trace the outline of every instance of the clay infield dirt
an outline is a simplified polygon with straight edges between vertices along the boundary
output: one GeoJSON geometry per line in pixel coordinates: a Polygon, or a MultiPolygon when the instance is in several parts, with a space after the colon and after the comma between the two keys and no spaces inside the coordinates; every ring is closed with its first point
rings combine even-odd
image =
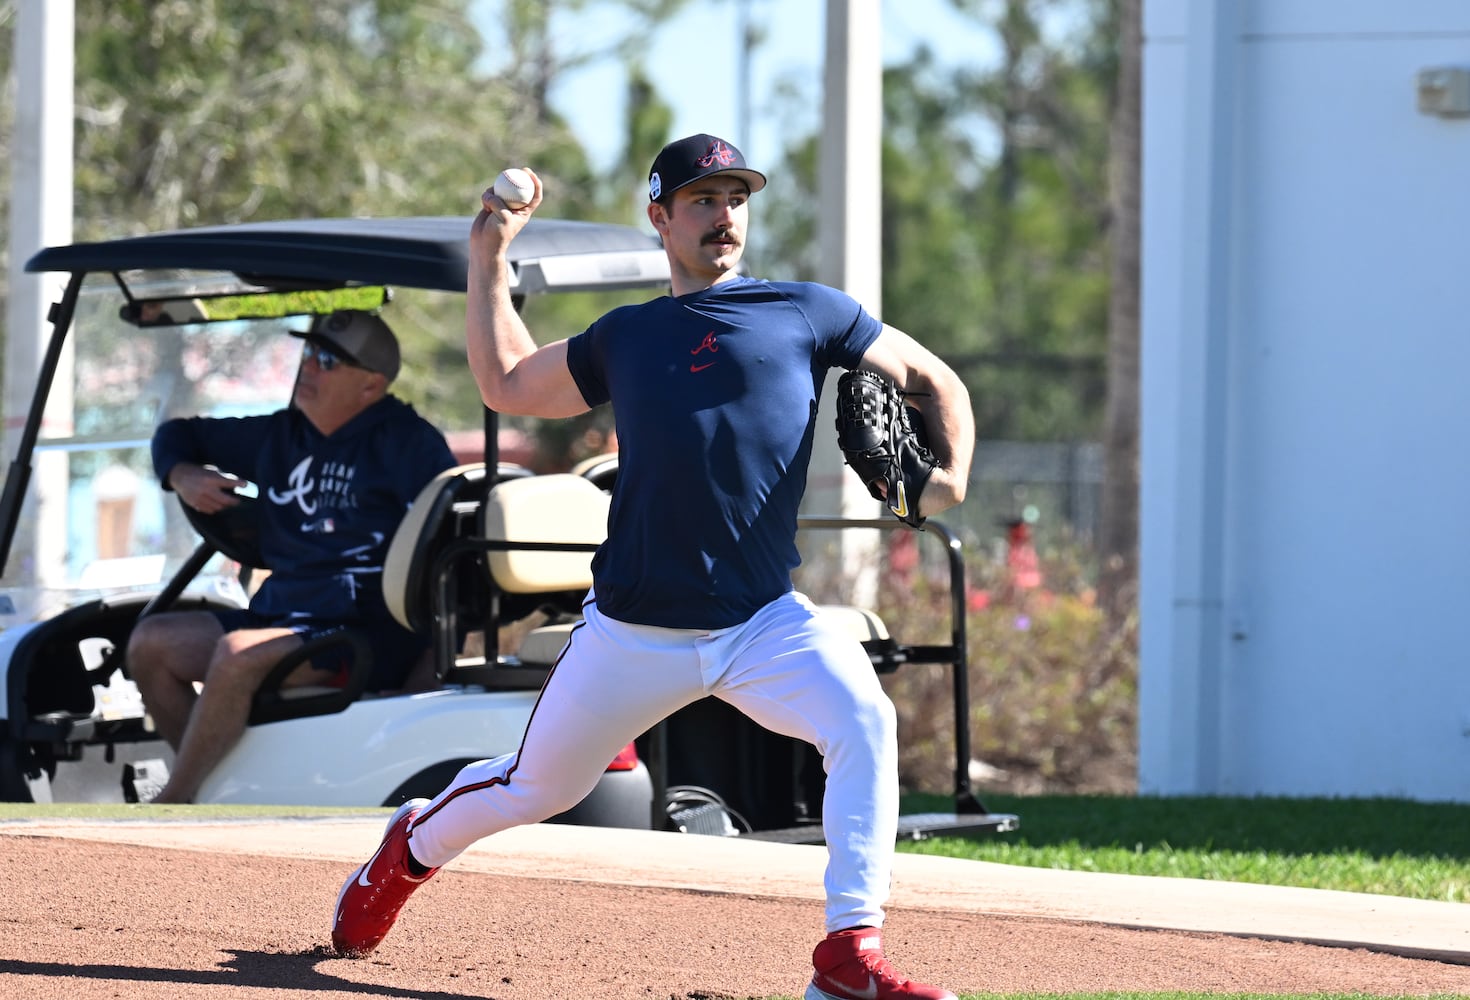
{"type": "MultiPolygon", "coordinates": [[[[337,958],[328,947],[329,919],[340,883],[376,847],[384,816],[269,822],[149,822],[143,809],[140,822],[23,821],[0,824],[0,852],[6,882],[0,920],[0,998],[225,1000],[360,997],[498,1000],[702,1000],[801,996],[821,922],[820,881],[824,849],[672,834],[539,826],[515,830],[474,847],[416,894],[380,950],[365,961],[337,958]]],[[[1358,993],[1377,996],[1470,995],[1470,907],[1389,897],[1182,880],[1043,871],[900,854],[885,939],[889,956],[906,975],[970,992],[1199,991],[1238,993],[1358,993]]]]}

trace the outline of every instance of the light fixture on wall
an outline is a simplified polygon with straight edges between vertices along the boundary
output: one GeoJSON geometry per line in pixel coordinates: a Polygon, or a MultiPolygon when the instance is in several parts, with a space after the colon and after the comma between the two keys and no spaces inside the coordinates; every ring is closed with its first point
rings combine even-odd
{"type": "Polygon", "coordinates": [[[1470,69],[1458,67],[1433,67],[1421,70],[1417,77],[1418,110],[1423,113],[1446,117],[1459,117],[1470,116],[1470,69]]]}

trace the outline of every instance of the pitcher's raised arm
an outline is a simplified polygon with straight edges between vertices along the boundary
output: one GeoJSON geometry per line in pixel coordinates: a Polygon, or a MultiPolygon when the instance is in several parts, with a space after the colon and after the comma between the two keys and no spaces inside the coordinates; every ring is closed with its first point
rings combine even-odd
{"type": "Polygon", "coordinates": [[[567,368],[565,340],[538,348],[511,300],[507,249],[542,201],[543,189],[539,177],[527,170],[534,181],[535,195],[528,204],[512,210],[490,187],[481,194],[481,209],[471,226],[466,311],[466,347],[468,363],[485,404],[496,412],[543,417],[567,417],[589,409],[567,368]]]}

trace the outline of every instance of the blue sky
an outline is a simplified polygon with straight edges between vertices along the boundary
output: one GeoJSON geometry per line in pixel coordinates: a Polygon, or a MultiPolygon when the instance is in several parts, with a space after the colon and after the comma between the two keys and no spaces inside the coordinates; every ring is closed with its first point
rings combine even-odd
{"type": "MultiPolygon", "coordinates": [[[[826,0],[697,0],[648,41],[645,69],[675,112],[673,136],[709,131],[734,141],[757,167],[774,159],[786,144],[781,137],[807,133],[816,128],[821,97],[826,0]],[[751,135],[740,135],[739,87],[740,5],[764,36],[752,56],[750,72],[751,135]],[[770,111],[783,89],[807,99],[782,102],[781,118],[770,111]]],[[[904,61],[920,44],[928,44],[943,64],[991,62],[997,52],[991,35],[953,12],[948,0],[882,0],[881,26],[884,64],[904,61]]],[[[552,92],[552,104],[576,129],[595,164],[605,168],[619,152],[624,111],[625,74],[623,66],[607,60],[566,76],[552,92]]],[[[555,28],[563,57],[595,49],[603,38],[620,33],[617,12],[606,4],[595,4],[555,28]]],[[[500,0],[480,0],[481,16],[492,26],[500,0]]],[[[495,31],[486,29],[487,41],[494,45],[495,31]]]]}

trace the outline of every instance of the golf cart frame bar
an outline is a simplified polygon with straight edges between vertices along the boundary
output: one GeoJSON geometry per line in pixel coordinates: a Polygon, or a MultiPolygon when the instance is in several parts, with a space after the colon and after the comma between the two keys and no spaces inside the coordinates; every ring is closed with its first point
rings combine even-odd
{"type": "Polygon", "coordinates": [[[16,456],[10,464],[3,492],[0,496],[0,529],[4,531],[0,541],[0,575],[5,572],[18,525],[22,505],[27,494],[33,468],[31,461],[65,341],[66,333],[70,328],[86,272],[75,272],[68,283],[60,301],[52,305],[48,313],[52,329],[38,375],[37,390],[33,395],[21,436],[16,456]]]}

